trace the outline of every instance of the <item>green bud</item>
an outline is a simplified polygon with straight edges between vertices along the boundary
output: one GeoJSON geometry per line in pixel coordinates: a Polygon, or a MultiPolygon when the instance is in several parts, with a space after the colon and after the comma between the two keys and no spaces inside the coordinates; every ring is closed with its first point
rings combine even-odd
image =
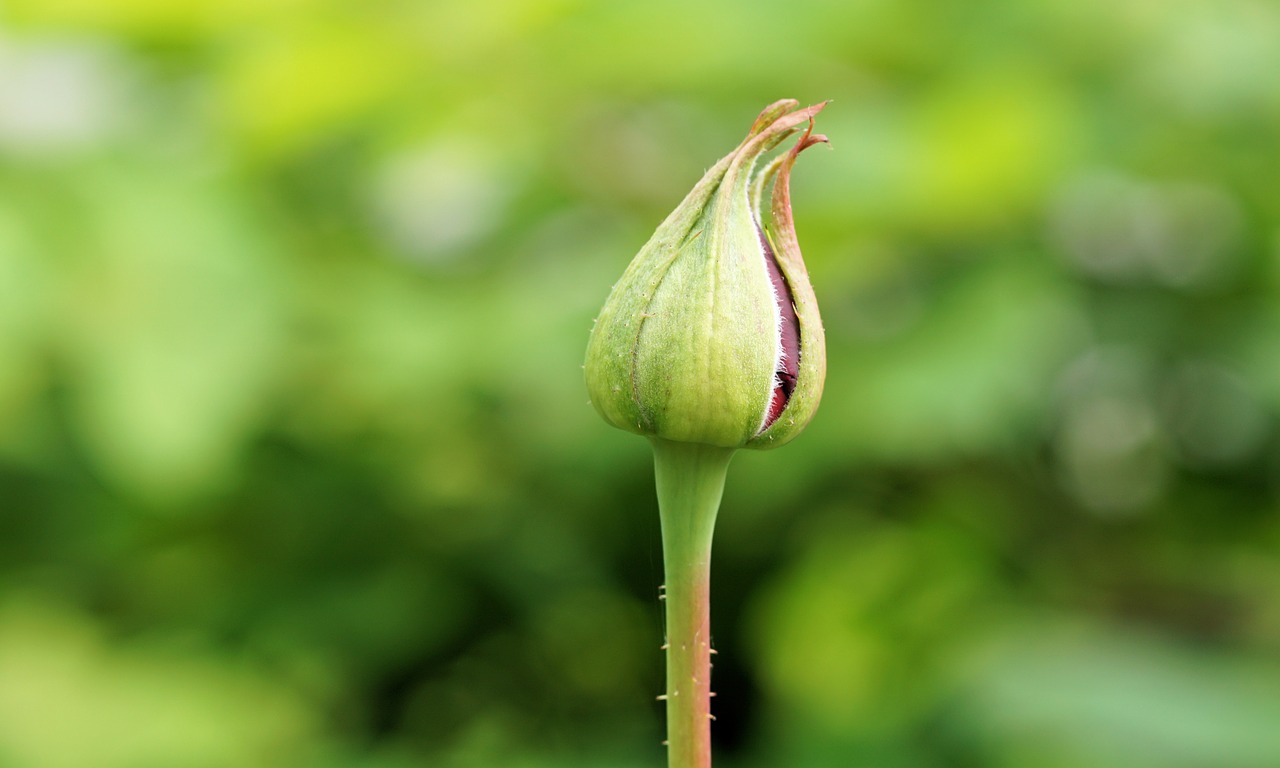
{"type": "Polygon", "coordinates": [[[743,143],[713,166],[643,247],[612,290],[593,328],[586,355],[586,381],[593,405],[608,422],[621,429],[669,440],[732,447],[768,448],[788,442],[807,425],[819,405],[826,369],[824,335],[815,297],[794,230],[789,191],[790,174],[798,153],[827,138],[812,133],[813,119],[826,103],[797,110],[798,102],[787,99],[768,106],[756,120],[743,143]],[[802,128],[806,130],[793,147],[756,172],[757,159],[802,128]],[[761,199],[771,187],[768,217],[762,216],[761,199]]]}

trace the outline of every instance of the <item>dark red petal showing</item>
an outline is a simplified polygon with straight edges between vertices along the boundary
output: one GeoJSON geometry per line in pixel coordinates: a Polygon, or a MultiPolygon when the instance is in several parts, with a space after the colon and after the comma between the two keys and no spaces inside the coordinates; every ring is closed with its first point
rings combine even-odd
{"type": "Polygon", "coordinates": [[[774,388],[769,407],[767,417],[765,423],[766,427],[777,419],[785,408],[787,402],[788,396],[783,390],[783,386],[780,384],[774,388]]]}
{"type": "Polygon", "coordinates": [[[764,424],[766,428],[778,418],[794,390],[797,382],[800,349],[799,324],[793,303],[792,293],[777,263],[775,254],[764,232],[757,226],[758,234],[764,251],[766,264],[773,286],[781,317],[781,343],[783,354],[775,373],[777,381],[764,424]]]}

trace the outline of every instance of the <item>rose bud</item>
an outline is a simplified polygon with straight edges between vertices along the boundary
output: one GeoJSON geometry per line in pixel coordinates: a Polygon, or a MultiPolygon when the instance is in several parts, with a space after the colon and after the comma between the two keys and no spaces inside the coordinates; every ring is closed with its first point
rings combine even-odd
{"type": "Polygon", "coordinates": [[[756,120],[743,143],[713,166],[659,227],[614,286],[592,330],[586,357],[586,381],[593,405],[608,422],[621,429],[669,440],[729,447],[767,448],[788,442],[807,425],[819,405],[826,369],[824,335],[814,294],[794,230],[789,191],[790,174],[799,152],[827,138],[812,133],[813,119],[826,103],[799,109],[795,100],[782,100],[766,108],[756,120]],[[757,158],[800,130],[805,131],[792,148],[756,172],[757,158]],[[767,218],[760,206],[766,192],[771,200],[767,218]]]}

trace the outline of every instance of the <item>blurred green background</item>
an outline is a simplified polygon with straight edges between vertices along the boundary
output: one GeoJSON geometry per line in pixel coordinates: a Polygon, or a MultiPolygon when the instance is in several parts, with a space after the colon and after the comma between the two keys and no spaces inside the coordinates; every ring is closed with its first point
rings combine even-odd
{"type": "Polygon", "coordinates": [[[739,142],[760,107],[778,98],[835,99],[817,123],[835,148],[806,153],[793,179],[797,225],[827,325],[831,369],[819,417],[792,446],[734,459],[718,530],[715,570],[717,765],[742,768],[1258,768],[1280,766],[1280,353],[1280,6],[1266,0],[858,0],[823,2],[504,0],[477,3],[274,0],[8,0],[0,10],[0,758],[2,768],[406,767],[627,768],[662,765],[660,551],[648,445],[607,427],[587,404],[579,365],[593,316],[632,255],[708,166],[739,142]]]}

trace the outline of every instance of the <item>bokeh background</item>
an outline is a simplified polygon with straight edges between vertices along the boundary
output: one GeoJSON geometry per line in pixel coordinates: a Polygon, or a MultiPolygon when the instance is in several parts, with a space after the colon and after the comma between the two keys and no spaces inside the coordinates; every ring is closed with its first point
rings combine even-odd
{"type": "Polygon", "coordinates": [[[715,569],[717,764],[742,768],[1265,768],[1280,765],[1280,353],[1280,6],[1266,0],[856,0],[825,2],[506,0],[472,3],[315,0],[7,0],[0,9],[0,759],[3,768],[280,767],[627,768],[662,765],[660,551],[648,445],[601,422],[587,403],[579,365],[593,316],[631,256],[706,168],[738,142],[759,109],[776,98],[835,99],[818,121],[834,146],[805,153],[793,179],[797,225],[826,321],[831,368],[823,406],[807,433],[783,450],[736,457],[719,523],[715,569]]]}

